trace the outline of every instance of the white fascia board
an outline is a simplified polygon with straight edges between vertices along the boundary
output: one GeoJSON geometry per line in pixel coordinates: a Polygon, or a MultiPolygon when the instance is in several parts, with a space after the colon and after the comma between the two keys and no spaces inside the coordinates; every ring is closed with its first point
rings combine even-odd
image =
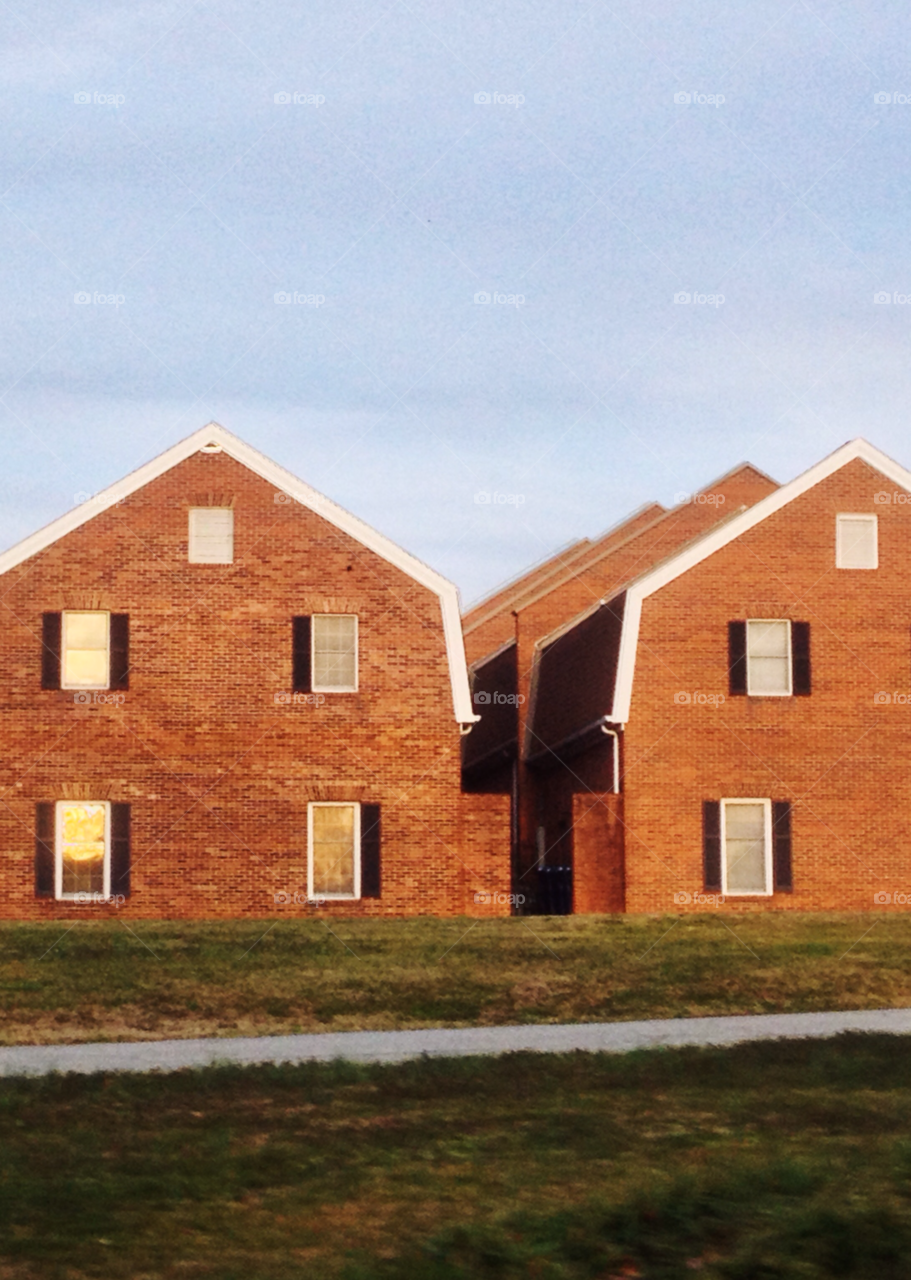
{"type": "Polygon", "coordinates": [[[852,461],[861,460],[906,491],[911,492],[911,472],[860,437],[847,443],[797,477],[720,527],[713,530],[653,571],[647,573],[628,588],[611,721],[626,723],[629,719],[641,617],[642,601],[814,487],[852,461]]]}
{"type": "Polygon", "coordinates": [[[126,498],[211,443],[294,499],[344,532],[438,596],[440,600],[446,650],[449,663],[455,720],[471,724],[481,718],[472,711],[457,587],[364,522],[216,423],[209,424],[0,555],[0,575],[10,570],[126,498]]]}

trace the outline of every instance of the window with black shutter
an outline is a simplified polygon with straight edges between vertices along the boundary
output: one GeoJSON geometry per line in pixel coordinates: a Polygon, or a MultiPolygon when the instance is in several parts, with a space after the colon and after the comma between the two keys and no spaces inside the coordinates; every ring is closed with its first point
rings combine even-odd
{"type": "Polygon", "coordinates": [[[42,642],[41,687],[45,689],[61,689],[61,646],[62,616],[60,612],[48,612],[43,614],[42,623],[42,642]]]}
{"type": "Polygon", "coordinates": [[[55,806],[53,802],[40,801],[36,804],[35,823],[35,857],[34,862],[35,884],[35,896],[40,897],[55,897],[55,863],[54,842],[55,806]]]}
{"type": "Polygon", "coordinates": [[[792,671],[793,693],[798,696],[808,696],[811,692],[810,627],[810,623],[806,622],[795,621],[791,623],[792,671]]]}
{"type": "Polygon", "coordinates": [[[361,804],[361,897],[366,898],[379,898],[381,894],[381,825],[379,804],[361,804]]]}
{"type": "Polygon", "coordinates": [[[294,692],[311,692],[311,618],[307,615],[292,617],[292,686],[294,692]]]}

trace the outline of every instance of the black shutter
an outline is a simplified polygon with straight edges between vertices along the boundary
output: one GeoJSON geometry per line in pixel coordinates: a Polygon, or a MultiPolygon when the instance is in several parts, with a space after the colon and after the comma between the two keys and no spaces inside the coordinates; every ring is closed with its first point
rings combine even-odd
{"type": "Polygon", "coordinates": [[[111,847],[110,888],[111,894],[129,896],[130,891],[131,843],[131,807],[129,803],[111,803],[111,847]]]}
{"type": "Polygon", "coordinates": [[[381,841],[380,808],[379,804],[361,804],[361,898],[379,898],[381,894],[381,841]]]}
{"type": "Polygon", "coordinates": [[[112,690],[127,690],[129,686],[129,615],[111,613],[110,618],[110,668],[109,685],[112,690]]]}
{"type": "Polygon", "coordinates": [[[40,897],[53,897],[55,892],[54,833],[55,807],[53,802],[38,802],[36,806],[35,825],[35,896],[40,897]]]}
{"type": "Polygon", "coordinates": [[[309,615],[293,616],[292,659],[292,689],[297,692],[311,692],[311,620],[309,615]]]}
{"type": "Polygon", "coordinates": [[[734,696],[747,695],[747,669],[746,636],[747,627],[745,621],[733,621],[728,623],[729,695],[734,696]]]}
{"type": "Polygon", "coordinates": [[[703,801],[703,853],[704,887],[706,891],[721,891],[721,842],[720,819],[720,801],[703,801]]]}
{"type": "Polygon", "coordinates": [[[792,669],[792,686],[794,695],[805,696],[810,695],[811,691],[810,628],[810,623],[794,621],[791,625],[792,669]]]}
{"type": "Polygon", "coordinates": [[[59,689],[61,685],[61,642],[62,616],[60,612],[43,613],[41,684],[42,689],[59,689]]]}
{"type": "Polygon", "coordinates": [[[786,801],[774,801],[773,806],[773,873],[775,890],[792,891],[791,843],[791,803],[786,801]]]}

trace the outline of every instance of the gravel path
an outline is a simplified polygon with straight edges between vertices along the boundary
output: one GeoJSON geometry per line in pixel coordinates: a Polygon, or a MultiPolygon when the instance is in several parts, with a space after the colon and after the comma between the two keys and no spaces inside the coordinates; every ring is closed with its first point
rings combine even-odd
{"type": "Polygon", "coordinates": [[[398,1062],[422,1056],[473,1056],[525,1050],[555,1053],[574,1051],[619,1052],[660,1046],[719,1045],[780,1038],[827,1037],[846,1031],[911,1034],[911,1009],[878,1010],[713,1017],[602,1023],[510,1026],[452,1029],[324,1033],[246,1038],[187,1039],[136,1042],[0,1047],[0,1076],[45,1075],[56,1071],[86,1074],[101,1071],[167,1071],[220,1064],[294,1063],[340,1059],[364,1062],[398,1062]]]}

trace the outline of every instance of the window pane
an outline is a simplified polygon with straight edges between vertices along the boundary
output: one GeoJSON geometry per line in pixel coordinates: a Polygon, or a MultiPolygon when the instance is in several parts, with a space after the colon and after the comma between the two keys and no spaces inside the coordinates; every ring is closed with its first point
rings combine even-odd
{"type": "Polygon", "coordinates": [[[234,513],[232,508],[192,508],[189,513],[189,561],[193,563],[233,563],[233,535],[234,513]]]}
{"type": "Polygon", "coordinates": [[[767,893],[765,847],[765,805],[758,804],[728,804],[724,806],[726,880],[727,891],[733,893],[767,893]]]}
{"type": "Polygon", "coordinates": [[[107,687],[109,682],[108,615],[104,612],[67,612],[63,616],[62,682],[64,686],[107,687]]]}
{"type": "Polygon", "coordinates": [[[353,689],[356,685],[356,620],[355,616],[313,615],[313,683],[316,688],[353,689]]]}
{"type": "Polygon", "coordinates": [[[837,528],[838,555],[837,559],[839,568],[875,568],[877,563],[877,527],[875,519],[864,519],[845,517],[839,517],[837,528]]]}
{"type": "Polygon", "coordinates": [[[748,621],[747,629],[748,689],[750,694],[788,694],[790,690],[789,621],[748,621]]]}
{"type": "Polygon", "coordinates": [[[355,891],[355,810],[353,805],[315,805],[311,811],[312,825],[312,841],[313,891],[315,896],[343,894],[353,896],[355,891]]]}
{"type": "Polygon", "coordinates": [[[104,868],[106,807],[102,804],[83,804],[64,805],[61,817],[60,838],[60,855],[62,863],[62,893],[69,894],[83,892],[104,894],[104,868]]]}

